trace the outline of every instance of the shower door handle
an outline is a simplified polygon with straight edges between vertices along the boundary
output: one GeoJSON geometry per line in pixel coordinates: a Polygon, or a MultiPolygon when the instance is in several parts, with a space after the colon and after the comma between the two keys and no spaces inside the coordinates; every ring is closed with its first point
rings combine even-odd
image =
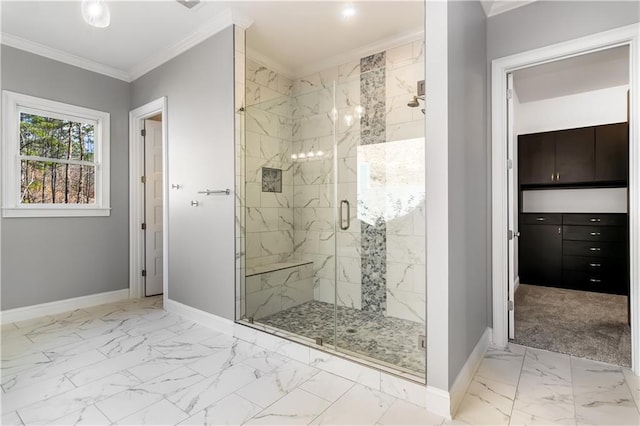
{"type": "Polygon", "coordinates": [[[346,200],[341,200],[340,205],[340,229],[343,230],[347,230],[350,226],[350,203],[346,200]],[[345,224],[345,220],[343,216],[343,206],[345,206],[345,204],[347,209],[346,222],[346,226],[345,224]]]}

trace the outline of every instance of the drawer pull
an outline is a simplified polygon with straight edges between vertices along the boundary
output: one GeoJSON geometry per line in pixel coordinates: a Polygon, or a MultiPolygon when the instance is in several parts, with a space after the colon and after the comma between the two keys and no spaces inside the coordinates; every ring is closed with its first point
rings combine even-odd
{"type": "Polygon", "coordinates": [[[599,283],[602,281],[599,279],[591,278],[588,280],[592,283],[599,283]]]}
{"type": "Polygon", "coordinates": [[[599,236],[602,234],[599,232],[591,232],[590,235],[593,236],[599,236]]]}
{"type": "Polygon", "coordinates": [[[597,267],[601,267],[601,264],[599,263],[589,263],[589,266],[592,267],[596,268],[597,267]]]}
{"type": "Polygon", "coordinates": [[[590,247],[589,250],[592,251],[601,251],[601,248],[597,247],[590,247]]]}
{"type": "Polygon", "coordinates": [[[539,221],[545,221],[545,218],[543,217],[537,217],[536,220],[539,221]]]}
{"type": "Polygon", "coordinates": [[[599,218],[590,218],[589,221],[592,222],[601,222],[601,219],[599,218]]]}

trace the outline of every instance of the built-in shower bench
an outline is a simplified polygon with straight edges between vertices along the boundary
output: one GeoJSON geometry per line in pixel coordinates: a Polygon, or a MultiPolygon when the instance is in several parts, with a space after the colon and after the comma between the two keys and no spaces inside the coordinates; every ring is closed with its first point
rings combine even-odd
{"type": "Polygon", "coordinates": [[[247,318],[255,320],[262,318],[303,303],[314,300],[313,275],[313,262],[305,260],[290,260],[270,264],[246,268],[245,293],[245,313],[247,318]]]}

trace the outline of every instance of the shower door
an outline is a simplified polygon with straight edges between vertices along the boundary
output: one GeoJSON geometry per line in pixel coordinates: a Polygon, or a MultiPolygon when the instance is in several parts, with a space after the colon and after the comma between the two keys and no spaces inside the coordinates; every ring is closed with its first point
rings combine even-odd
{"type": "Polygon", "coordinates": [[[335,90],[336,214],[336,276],[335,280],[336,344],[338,350],[416,375],[424,376],[426,355],[422,342],[425,334],[425,194],[424,115],[419,108],[409,108],[406,103],[412,98],[388,82],[388,78],[407,74],[407,68],[416,66],[413,62],[393,68],[389,66],[384,52],[361,59],[357,75],[338,79],[335,90]]]}
{"type": "Polygon", "coordinates": [[[420,108],[410,108],[407,103],[415,93],[415,83],[423,75],[422,60],[411,55],[421,52],[421,41],[398,48],[394,57],[410,52],[404,61],[396,62],[387,59],[384,52],[291,82],[278,76],[279,84],[266,91],[275,73],[265,73],[265,67],[248,63],[247,78],[268,74],[270,78],[255,78],[254,86],[262,89],[260,96],[247,92],[244,151],[246,271],[241,288],[240,319],[271,332],[281,334],[314,345],[424,378],[426,354],[420,342],[425,333],[424,146],[424,116],[420,108]]]}

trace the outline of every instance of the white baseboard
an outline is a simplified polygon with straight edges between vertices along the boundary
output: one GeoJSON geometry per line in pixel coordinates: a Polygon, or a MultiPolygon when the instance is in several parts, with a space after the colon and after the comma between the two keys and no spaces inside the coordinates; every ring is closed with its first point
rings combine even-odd
{"type": "Polygon", "coordinates": [[[450,416],[454,416],[456,412],[484,356],[492,340],[491,329],[487,327],[456,378],[449,392],[450,404],[450,416]]]}
{"type": "Polygon", "coordinates": [[[52,315],[102,304],[111,303],[129,298],[129,288],[119,290],[67,299],[29,306],[7,310],[0,312],[0,323],[4,324],[32,319],[48,315],[52,315]]]}
{"type": "Polygon", "coordinates": [[[451,406],[450,393],[437,388],[431,386],[427,386],[426,405],[427,410],[431,412],[447,419],[452,419],[451,406]]]}
{"type": "Polygon", "coordinates": [[[514,295],[516,291],[517,291],[520,284],[520,280],[519,276],[517,277],[516,278],[514,282],[514,295]]]}
{"type": "Polygon", "coordinates": [[[226,334],[233,335],[234,322],[232,321],[204,311],[194,308],[173,300],[166,298],[164,301],[164,308],[166,311],[174,313],[181,316],[186,319],[193,321],[206,327],[220,331],[226,334]]]}

